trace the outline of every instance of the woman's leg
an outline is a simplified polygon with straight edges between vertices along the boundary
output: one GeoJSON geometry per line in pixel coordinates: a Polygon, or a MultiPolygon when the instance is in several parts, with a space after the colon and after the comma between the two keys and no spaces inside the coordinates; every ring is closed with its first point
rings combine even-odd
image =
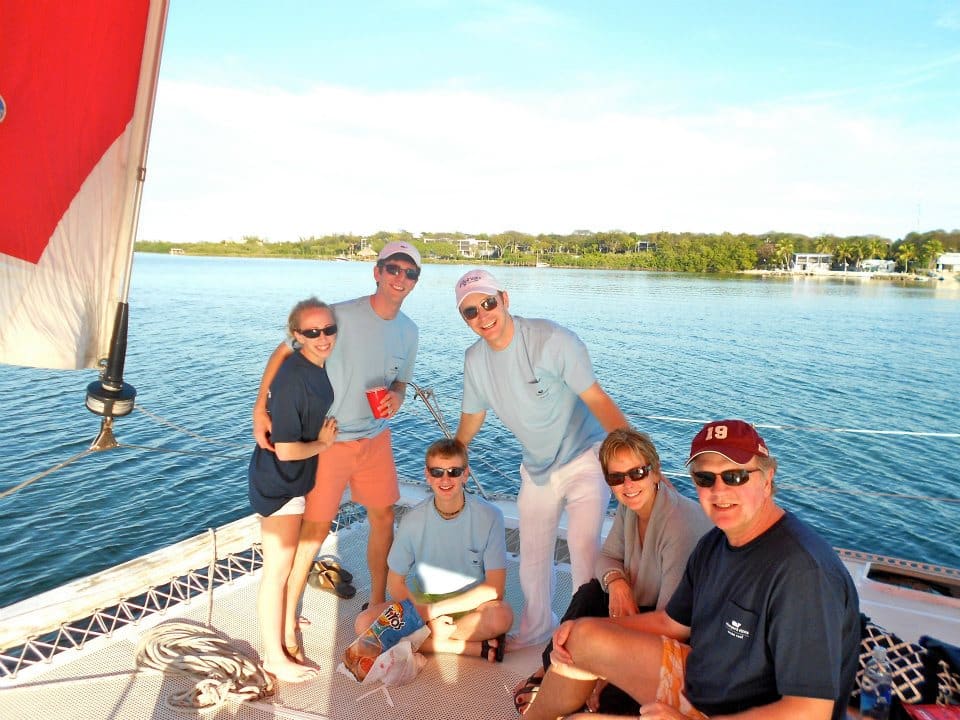
{"type": "MultiPolygon", "coordinates": [[[[562,622],[583,617],[607,617],[609,613],[609,596],[603,589],[598,579],[594,578],[582,585],[576,591],[566,612],[561,620],[562,622]]],[[[550,657],[553,647],[551,638],[542,655],[544,669],[550,668],[550,657]]]]}
{"type": "Polygon", "coordinates": [[[315,671],[289,659],[283,649],[284,612],[286,585],[298,543],[302,515],[280,515],[261,517],[261,536],[263,563],[258,599],[258,615],[263,653],[263,667],[282,681],[297,682],[305,680],[314,675],[315,671]]]}

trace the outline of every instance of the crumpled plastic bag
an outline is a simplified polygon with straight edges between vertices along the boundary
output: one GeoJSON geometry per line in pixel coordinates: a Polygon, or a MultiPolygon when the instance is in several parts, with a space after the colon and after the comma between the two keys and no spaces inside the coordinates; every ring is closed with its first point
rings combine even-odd
{"type": "Polygon", "coordinates": [[[423,627],[378,656],[373,666],[361,683],[366,686],[381,681],[384,685],[393,686],[401,685],[411,682],[417,675],[426,663],[426,658],[415,650],[429,634],[429,628],[423,627]]]}
{"type": "Polygon", "coordinates": [[[425,663],[425,659],[415,652],[431,630],[420,618],[412,601],[408,599],[401,602],[395,602],[388,605],[364,632],[346,648],[342,662],[338,665],[337,670],[364,684],[380,681],[387,685],[397,685],[409,682],[416,676],[425,663]]]}

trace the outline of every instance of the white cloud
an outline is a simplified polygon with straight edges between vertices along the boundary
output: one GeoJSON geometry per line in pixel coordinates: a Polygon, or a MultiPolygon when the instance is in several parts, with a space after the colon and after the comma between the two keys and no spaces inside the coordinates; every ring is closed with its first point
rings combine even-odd
{"type": "Polygon", "coordinates": [[[960,9],[955,8],[947,11],[938,17],[935,24],[939,27],[951,30],[960,30],[960,9]]]}
{"type": "Polygon", "coordinates": [[[587,95],[556,94],[517,98],[463,91],[367,92],[323,86],[302,94],[268,90],[220,88],[169,82],[160,85],[139,237],[181,242],[228,239],[254,233],[277,241],[336,232],[370,233],[379,230],[494,232],[513,229],[530,232],[568,232],[579,228],[647,231],[762,232],[773,229],[807,233],[878,234],[896,238],[916,228],[918,202],[923,204],[922,229],[959,224],[960,141],[949,127],[909,128],[883,118],[853,115],[814,101],[688,116],[659,109],[616,113],[587,95]]]}

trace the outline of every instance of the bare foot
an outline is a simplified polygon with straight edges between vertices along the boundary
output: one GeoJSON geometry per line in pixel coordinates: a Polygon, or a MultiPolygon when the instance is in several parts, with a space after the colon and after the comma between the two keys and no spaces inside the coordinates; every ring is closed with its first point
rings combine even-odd
{"type": "Polygon", "coordinates": [[[315,668],[307,667],[292,661],[284,657],[281,661],[275,662],[264,662],[263,665],[264,670],[274,676],[279,680],[284,682],[297,683],[304,682],[316,678],[319,673],[315,668]]]}

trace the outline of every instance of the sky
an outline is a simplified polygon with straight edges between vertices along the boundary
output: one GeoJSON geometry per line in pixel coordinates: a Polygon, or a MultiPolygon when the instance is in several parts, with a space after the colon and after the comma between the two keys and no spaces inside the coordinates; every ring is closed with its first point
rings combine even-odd
{"type": "Polygon", "coordinates": [[[579,231],[762,233],[771,231],[901,238],[909,232],[960,228],[960,0],[716,0],[673,2],[638,0],[461,0],[333,1],[171,0],[138,234],[139,239],[184,242],[238,240],[251,234],[276,242],[338,233],[371,234],[378,231],[563,234],[579,231]]]}

